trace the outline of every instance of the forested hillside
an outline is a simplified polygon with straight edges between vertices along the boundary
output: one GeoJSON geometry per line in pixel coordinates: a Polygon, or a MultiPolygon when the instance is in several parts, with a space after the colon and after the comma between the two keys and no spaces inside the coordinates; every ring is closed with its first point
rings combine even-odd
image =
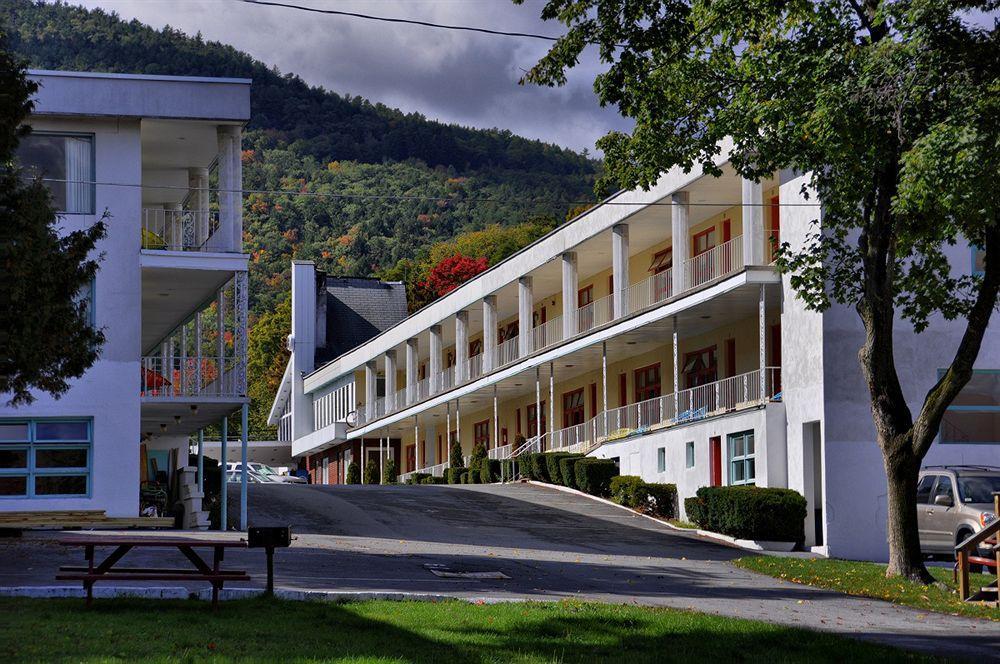
{"type": "Polygon", "coordinates": [[[441,294],[441,274],[431,287],[427,278],[437,263],[455,252],[493,264],[565,219],[577,202],[590,200],[598,163],[570,150],[516,136],[505,130],[482,130],[444,124],[369,101],[310,86],[293,74],[284,74],[229,46],[167,28],[158,31],[137,21],[124,21],[112,12],[21,0],[0,2],[0,28],[7,33],[10,47],[36,68],[156,74],[245,77],[253,79],[251,97],[252,119],[244,138],[244,188],[291,193],[251,194],[245,198],[245,243],[251,255],[251,372],[255,422],[259,424],[283,364],[280,338],[287,324],[287,306],[279,307],[289,294],[289,263],[292,258],[311,259],[331,274],[385,277],[406,280],[414,308],[441,294]]]}

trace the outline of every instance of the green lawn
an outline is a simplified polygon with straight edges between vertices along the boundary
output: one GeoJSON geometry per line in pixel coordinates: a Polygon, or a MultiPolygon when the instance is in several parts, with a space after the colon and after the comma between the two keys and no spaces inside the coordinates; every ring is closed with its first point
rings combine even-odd
{"type": "MultiPolygon", "coordinates": [[[[876,598],[925,610],[1000,620],[1000,609],[978,603],[968,603],[960,601],[950,568],[929,567],[930,574],[945,587],[929,586],[898,579],[886,579],[885,574],[886,566],[881,564],[819,558],[811,559],[765,556],[748,556],[733,562],[740,567],[793,582],[831,589],[850,594],[876,598]]],[[[970,587],[975,588],[989,583],[995,577],[973,573],[970,577],[970,587]]]]}
{"type": "Polygon", "coordinates": [[[756,622],[716,617],[692,612],[627,606],[577,603],[530,603],[479,605],[457,602],[369,602],[342,604],[314,602],[287,602],[259,599],[224,602],[219,613],[213,615],[207,603],[192,601],[97,600],[93,609],[85,611],[82,600],[47,600],[0,597],[0,662],[28,661],[249,661],[458,662],[625,661],[629,662],[766,660],[774,662],[921,661],[925,658],[863,642],[756,622]]]}

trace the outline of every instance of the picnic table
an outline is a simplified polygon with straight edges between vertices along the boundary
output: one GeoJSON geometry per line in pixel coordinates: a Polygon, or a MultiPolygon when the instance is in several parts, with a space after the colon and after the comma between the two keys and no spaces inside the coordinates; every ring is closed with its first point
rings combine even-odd
{"type": "Polygon", "coordinates": [[[74,535],[61,538],[59,542],[62,546],[83,548],[87,566],[61,566],[55,579],[82,581],[86,594],[86,603],[88,607],[92,604],[94,583],[101,581],[141,580],[148,581],[204,581],[212,584],[212,601],[213,611],[218,609],[219,592],[226,581],[249,581],[251,577],[243,570],[225,570],[221,566],[226,548],[247,548],[247,541],[215,537],[190,538],[173,536],[102,536],[74,535]],[[144,547],[155,548],[177,548],[194,568],[117,567],[118,562],[132,549],[144,547]],[[115,547],[113,551],[99,563],[94,560],[96,547],[115,547]],[[211,566],[195,549],[211,549],[213,554],[211,566]]]}

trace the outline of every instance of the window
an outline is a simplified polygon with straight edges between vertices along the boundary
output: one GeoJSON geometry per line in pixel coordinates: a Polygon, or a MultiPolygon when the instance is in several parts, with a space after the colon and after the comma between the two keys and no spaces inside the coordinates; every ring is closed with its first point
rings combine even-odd
{"type": "Polygon", "coordinates": [[[941,443],[975,443],[996,444],[1000,443],[1000,370],[974,370],[972,377],[946,411],[941,423],[939,434],[941,443]]]}
{"type": "Polygon", "coordinates": [[[91,327],[95,327],[95,283],[93,278],[89,283],[81,288],[76,294],[73,299],[75,304],[83,306],[86,318],[91,327]]]}
{"type": "Polygon", "coordinates": [[[985,272],[985,262],[986,250],[974,245],[971,247],[972,257],[972,274],[982,276],[985,272]]]}
{"type": "Polygon", "coordinates": [[[691,388],[717,381],[717,350],[715,345],[701,350],[685,354],[685,361],[682,373],[685,375],[686,387],[691,388]]]}
{"type": "Polygon", "coordinates": [[[39,420],[0,420],[0,498],[15,498],[81,496],[89,496],[90,480],[92,420],[39,420]]]}
{"type": "Polygon", "coordinates": [[[483,341],[481,339],[470,342],[469,347],[469,357],[475,357],[483,352],[483,341]]]}
{"type": "Polygon", "coordinates": [[[672,247],[656,253],[653,257],[652,262],[648,270],[655,275],[660,274],[664,272],[672,267],[672,247]]]}
{"type": "Polygon", "coordinates": [[[567,393],[563,394],[563,428],[581,424],[585,421],[584,404],[584,391],[581,387],[580,389],[567,393]]]}
{"type": "MultiPolygon", "coordinates": [[[[528,438],[538,435],[538,416],[536,404],[529,404],[526,409],[527,431],[528,438]]],[[[541,434],[547,433],[547,425],[545,413],[545,402],[541,401],[541,408],[542,412],[541,419],[541,434]]]]}
{"type": "Polygon", "coordinates": [[[500,327],[498,330],[498,343],[503,343],[503,342],[517,337],[519,333],[519,321],[510,322],[506,327],[500,327]]]}
{"type": "Polygon", "coordinates": [[[944,497],[950,500],[951,504],[954,504],[954,496],[952,482],[948,476],[943,475],[938,477],[938,482],[935,489],[933,497],[931,501],[933,504],[937,504],[937,502],[940,497],[944,497]]]}
{"type": "Polygon", "coordinates": [[[917,489],[916,503],[921,504],[926,504],[930,502],[930,497],[933,486],[937,476],[933,475],[926,475],[920,479],[917,489]]]}
{"type": "Polygon", "coordinates": [[[664,447],[657,448],[657,472],[662,473],[666,471],[666,451],[664,447]]]}
{"type": "Polygon", "coordinates": [[[660,363],[635,370],[635,398],[636,402],[640,402],[657,397],[661,395],[660,363]]]}
{"type": "Polygon", "coordinates": [[[693,239],[692,246],[693,256],[697,256],[706,252],[714,248],[716,241],[715,226],[695,235],[693,239]]]}
{"type": "Polygon", "coordinates": [[[481,444],[488,449],[489,447],[489,420],[483,420],[485,421],[478,422],[474,424],[474,445],[481,444]]]}
{"type": "Polygon", "coordinates": [[[593,302],[594,301],[593,292],[593,285],[590,285],[583,288],[578,291],[578,308],[581,308],[593,302]]]}
{"type": "Polygon", "coordinates": [[[38,132],[30,134],[21,140],[18,150],[19,161],[31,176],[44,178],[46,185],[51,192],[54,206],[59,212],[77,214],[94,214],[94,156],[92,135],[63,135],[38,132]]]}
{"type": "Polygon", "coordinates": [[[686,468],[690,469],[695,467],[695,445],[693,441],[690,441],[685,444],[685,464],[686,468]]]}
{"type": "Polygon", "coordinates": [[[728,435],[728,449],[730,473],[729,478],[729,485],[743,485],[755,483],[754,432],[752,430],[728,435]]]}

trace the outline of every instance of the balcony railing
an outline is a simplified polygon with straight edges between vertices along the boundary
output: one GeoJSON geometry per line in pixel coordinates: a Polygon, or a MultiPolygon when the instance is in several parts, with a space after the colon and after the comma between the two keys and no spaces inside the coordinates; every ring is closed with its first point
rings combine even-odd
{"type": "Polygon", "coordinates": [[[143,208],[142,214],[141,248],[151,250],[186,251],[202,251],[209,250],[209,240],[219,227],[219,212],[204,210],[171,210],[159,208],[143,208]]]}
{"type": "Polygon", "coordinates": [[[612,321],[614,318],[614,299],[612,295],[609,295],[578,308],[575,313],[576,317],[576,325],[575,330],[578,335],[612,321]]]}
{"type": "Polygon", "coordinates": [[[685,289],[690,289],[742,270],[744,267],[743,263],[742,236],[736,236],[730,240],[684,262],[684,279],[685,289]]]}
{"type": "Polygon", "coordinates": [[[483,375],[483,354],[480,353],[469,358],[466,363],[466,370],[464,373],[465,380],[475,380],[483,375]]]}
{"type": "Polygon", "coordinates": [[[563,330],[562,317],[558,316],[533,328],[532,333],[532,347],[533,351],[537,351],[563,341],[563,330]]]}
{"type": "Polygon", "coordinates": [[[160,355],[141,357],[141,373],[140,396],[144,398],[166,399],[203,396],[208,397],[240,397],[245,394],[244,373],[238,365],[236,357],[201,357],[169,356],[160,355]]]}
{"type": "Polygon", "coordinates": [[[655,305],[672,297],[672,268],[661,273],[653,275],[628,287],[625,294],[625,311],[631,314],[655,305]]]}
{"type": "Polygon", "coordinates": [[[277,437],[278,441],[284,443],[291,442],[292,438],[292,415],[290,412],[282,415],[279,421],[278,432],[277,437]]]}
{"type": "Polygon", "coordinates": [[[449,463],[446,462],[418,469],[405,473],[399,475],[398,480],[400,483],[404,483],[417,473],[439,477],[443,477],[445,472],[449,467],[449,463]]]}
{"type": "Polygon", "coordinates": [[[494,364],[495,369],[505,366],[519,359],[519,340],[518,336],[514,336],[498,345],[495,350],[495,356],[496,360],[494,364]]]}

